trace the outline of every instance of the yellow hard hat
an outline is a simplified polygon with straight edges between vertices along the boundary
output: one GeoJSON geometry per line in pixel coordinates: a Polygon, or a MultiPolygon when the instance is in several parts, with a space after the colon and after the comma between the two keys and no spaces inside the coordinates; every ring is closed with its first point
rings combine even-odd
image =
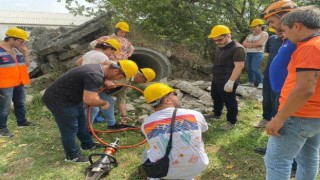
{"type": "Polygon", "coordinates": [[[155,71],[153,69],[149,68],[144,68],[140,69],[140,70],[146,78],[147,80],[147,82],[149,82],[155,79],[156,75],[155,71]]]}
{"type": "Polygon", "coordinates": [[[270,32],[276,33],[275,32],[277,31],[273,28],[269,27],[268,30],[270,32]]]}
{"type": "Polygon", "coordinates": [[[138,67],[136,63],[134,61],[130,60],[119,60],[118,62],[126,77],[126,78],[130,78],[138,73],[138,67]]]}
{"type": "Polygon", "coordinates": [[[148,104],[162,98],[163,97],[168,94],[174,91],[171,87],[166,84],[162,83],[154,83],[145,88],[144,93],[144,97],[148,104]]]}
{"type": "Polygon", "coordinates": [[[209,37],[207,38],[213,38],[217,37],[221,35],[227,34],[231,34],[231,33],[230,29],[226,26],[222,25],[218,25],[214,27],[213,27],[211,31],[211,34],[207,36],[209,37]]]}
{"type": "Polygon", "coordinates": [[[116,50],[116,53],[118,53],[120,49],[120,43],[117,39],[111,38],[105,41],[105,43],[109,44],[111,46],[116,50]]]}
{"type": "Polygon", "coordinates": [[[28,33],[24,30],[19,28],[13,27],[14,28],[9,28],[6,33],[6,36],[11,37],[22,39],[25,41],[28,41],[28,37],[29,37],[28,33]]]}
{"type": "Polygon", "coordinates": [[[121,21],[122,22],[118,22],[115,27],[120,29],[126,32],[129,32],[129,27],[128,23],[121,21]]]}
{"type": "Polygon", "coordinates": [[[250,27],[254,27],[259,25],[263,25],[264,23],[265,22],[261,19],[255,19],[251,22],[250,27]]]}
{"type": "Polygon", "coordinates": [[[290,0],[279,0],[279,1],[272,4],[264,11],[261,15],[262,18],[266,19],[271,16],[277,13],[282,12],[288,12],[298,7],[297,4],[290,0]]]}

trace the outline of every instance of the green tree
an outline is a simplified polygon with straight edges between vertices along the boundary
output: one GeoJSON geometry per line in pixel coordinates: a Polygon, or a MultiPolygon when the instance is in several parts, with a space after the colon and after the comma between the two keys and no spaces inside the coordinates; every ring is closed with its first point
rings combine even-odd
{"type": "MultiPolygon", "coordinates": [[[[278,0],[160,0],[85,0],[89,3],[93,4],[93,7],[86,7],[82,5],[76,0],[65,0],[66,6],[72,14],[96,15],[108,11],[114,12],[113,18],[118,20],[124,20],[139,27],[144,31],[152,34],[157,38],[187,45],[194,49],[200,50],[205,57],[214,55],[210,51],[211,47],[208,41],[207,36],[214,25],[221,24],[227,25],[231,29],[234,39],[240,41],[244,39],[250,32],[249,24],[251,20],[260,17],[260,13],[269,5],[278,0]]],[[[320,2],[313,0],[297,0],[298,5],[320,4],[320,2]]]]}

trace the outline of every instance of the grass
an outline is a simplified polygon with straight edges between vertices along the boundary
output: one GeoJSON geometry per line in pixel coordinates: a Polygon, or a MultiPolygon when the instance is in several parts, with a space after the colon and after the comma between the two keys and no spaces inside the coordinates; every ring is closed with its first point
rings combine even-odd
{"type": "MultiPolygon", "coordinates": [[[[8,127],[14,134],[14,138],[0,138],[0,179],[6,180],[15,179],[35,179],[39,180],[44,179],[70,180],[71,179],[84,179],[85,175],[85,170],[88,164],[84,164],[68,163],[64,162],[64,154],[60,139],[60,135],[58,129],[52,116],[43,106],[41,102],[41,96],[35,93],[33,100],[27,105],[28,119],[32,120],[35,126],[22,128],[17,128],[14,116],[10,112],[8,127]]],[[[257,115],[261,115],[261,106],[258,102],[247,100],[241,100],[241,110],[239,113],[239,122],[236,128],[230,131],[226,132],[219,130],[221,123],[225,122],[225,117],[221,120],[207,122],[210,124],[209,129],[204,135],[205,147],[210,159],[210,163],[207,169],[195,179],[201,179],[205,180],[209,179],[220,180],[230,179],[257,180],[264,179],[265,170],[262,156],[253,152],[253,149],[258,146],[266,146],[267,137],[262,129],[254,129],[251,124],[260,119],[257,115]]],[[[136,148],[118,150],[116,156],[119,163],[118,167],[113,169],[110,174],[105,179],[119,180],[126,179],[131,180],[142,179],[146,179],[144,175],[139,168],[141,153],[148,146],[145,144],[136,148]]],[[[127,132],[111,134],[103,137],[107,142],[112,142],[116,137],[120,138],[120,145],[132,144],[142,141],[143,137],[139,131],[131,132],[127,132]]],[[[94,153],[101,153],[103,150],[92,150],[82,152],[87,155],[94,153]]],[[[97,123],[96,127],[100,128],[106,125],[97,123]]]]}

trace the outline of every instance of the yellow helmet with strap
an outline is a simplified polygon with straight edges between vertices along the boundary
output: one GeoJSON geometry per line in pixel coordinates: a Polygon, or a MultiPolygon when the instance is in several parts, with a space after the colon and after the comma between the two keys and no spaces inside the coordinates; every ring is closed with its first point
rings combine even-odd
{"type": "Polygon", "coordinates": [[[162,83],[154,83],[145,88],[144,93],[144,97],[147,102],[147,103],[151,103],[157,100],[162,98],[166,95],[174,91],[171,87],[166,84],[162,83]]]}

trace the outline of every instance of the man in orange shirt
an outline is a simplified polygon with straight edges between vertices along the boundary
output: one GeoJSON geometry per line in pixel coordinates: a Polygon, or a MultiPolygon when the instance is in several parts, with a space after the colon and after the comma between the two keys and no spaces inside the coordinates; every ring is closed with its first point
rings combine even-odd
{"type": "Polygon", "coordinates": [[[296,179],[304,179],[313,180],[317,177],[319,162],[320,134],[320,65],[319,61],[320,57],[320,9],[311,6],[296,9],[286,14],[281,21],[286,37],[293,43],[297,44],[297,50],[292,54],[292,58],[288,66],[288,74],[281,92],[279,111],[273,119],[266,125],[266,132],[270,135],[268,143],[267,152],[265,156],[265,162],[267,169],[267,180],[280,179],[289,179],[292,159],[295,158],[298,164],[296,179]]]}

